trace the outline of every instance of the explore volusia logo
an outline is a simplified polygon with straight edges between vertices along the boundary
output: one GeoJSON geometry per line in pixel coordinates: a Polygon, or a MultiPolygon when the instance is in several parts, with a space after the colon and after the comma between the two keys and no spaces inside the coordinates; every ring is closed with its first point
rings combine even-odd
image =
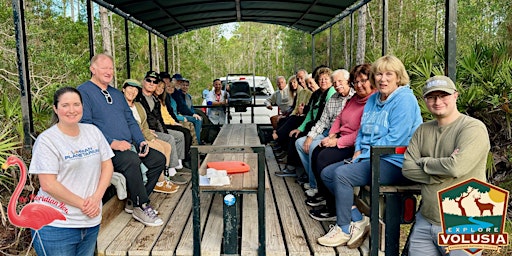
{"type": "Polygon", "coordinates": [[[445,246],[446,251],[463,249],[471,255],[478,253],[484,249],[500,251],[500,246],[508,246],[508,234],[504,232],[506,218],[508,199],[508,191],[473,178],[454,185],[438,192],[438,200],[440,207],[440,211],[442,222],[442,231],[438,235],[438,242],[440,246],[445,246]]]}

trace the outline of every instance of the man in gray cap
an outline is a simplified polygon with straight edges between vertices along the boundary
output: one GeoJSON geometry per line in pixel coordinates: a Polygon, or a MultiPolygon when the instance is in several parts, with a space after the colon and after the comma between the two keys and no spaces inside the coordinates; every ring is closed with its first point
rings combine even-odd
{"type": "MultiPolygon", "coordinates": [[[[422,203],[419,211],[416,215],[416,221],[410,239],[409,255],[445,255],[445,249],[438,245],[438,233],[443,232],[441,222],[437,192],[448,187],[471,178],[475,178],[486,181],[486,165],[490,144],[488,133],[486,127],[481,121],[463,114],[458,111],[456,103],[459,94],[452,80],[445,76],[435,76],[427,80],[423,90],[423,95],[427,108],[435,119],[420,125],[411,139],[404,157],[402,173],[407,178],[421,184],[422,203]]],[[[462,250],[452,250],[449,255],[468,255],[462,250]]]]}

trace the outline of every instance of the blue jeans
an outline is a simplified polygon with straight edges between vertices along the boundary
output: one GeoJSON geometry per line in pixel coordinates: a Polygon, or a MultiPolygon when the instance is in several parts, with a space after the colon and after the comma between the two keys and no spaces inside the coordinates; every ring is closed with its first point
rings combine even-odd
{"type": "Polygon", "coordinates": [[[315,148],[320,144],[321,140],[326,137],[322,134],[318,134],[312,141],[309,148],[309,152],[308,154],[304,152],[303,145],[304,143],[307,138],[307,136],[301,137],[296,140],[295,144],[297,151],[309,180],[309,184],[311,188],[317,188],[317,184],[311,165],[312,162],[311,157],[315,148]]]}
{"type": "MultiPolygon", "coordinates": [[[[363,161],[345,165],[343,161],[328,166],[324,168],[321,174],[321,178],[327,188],[335,197],[337,221],[338,226],[349,225],[351,221],[351,210],[353,203],[353,199],[354,195],[353,190],[354,187],[367,185],[371,184],[371,170],[370,161],[363,161]]],[[[411,181],[402,176],[401,168],[384,160],[385,161],[380,161],[380,176],[381,184],[409,184],[411,181]]]]}
{"type": "MultiPolygon", "coordinates": [[[[445,248],[438,245],[438,233],[442,232],[442,227],[438,225],[434,225],[429,222],[424,218],[420,212],[417,212],[416,217],[416,221],[414,225],[410,239],[409,255],[430,255],[434,256],[439,255],[461,256],[470,255],[470,254],[463,250],[453,250],[448,254],[445,253],[445,248]]],[[[481,255],[481,252],[480,252],[474,255],[481,255]]]]}
{"type": "Polygon", "coordinates": [[[85,255],[94,255],[98,233],[100,225],[88,228],[65,228],[46,226],[37,231],[31,230],[34,248],[37,254],[37,255],[60,256],[70,256],[74,255],[78,256],[85,255]]]}

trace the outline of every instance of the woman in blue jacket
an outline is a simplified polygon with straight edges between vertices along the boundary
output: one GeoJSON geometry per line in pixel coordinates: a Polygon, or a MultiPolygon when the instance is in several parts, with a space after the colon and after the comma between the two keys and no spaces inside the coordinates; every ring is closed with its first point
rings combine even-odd
{"type": "MultiPolygon", "coordinates": [[[[409,85],[409,77],[402,62],[394,56],[387,55],[380,58],[371,65],[370,81],[379,91],[371,96],[365,105],[355,145],[355,152],[349,164],[342,162],[330,165],[322,171],[321,177],[329,191],[336,197],[336,224],[325,236],[318,238],[318,243],[327,246],[333,246],[346,245],[350,248],[356,248],[360,246],[369,230],[369,218],[362,215],[353,204],[353,187],[371,184],[370,147],[379,145],[386,146],[408,145],[409,141],[417,127],[423,122],[417,100],[409,85]]],[[[403,177],[401,171],[403,160],[403,155],[387,155],[382,157],[381,166],[381,184],[397,184],[410,183],[410,181],[403,177]]]]}

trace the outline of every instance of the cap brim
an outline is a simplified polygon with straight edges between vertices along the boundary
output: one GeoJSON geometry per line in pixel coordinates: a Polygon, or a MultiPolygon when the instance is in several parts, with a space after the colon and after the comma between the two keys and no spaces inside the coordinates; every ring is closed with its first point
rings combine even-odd
{"type": "Polygon", "coordinates": [[[428,94],[433,92],[436,91],[441,91],[445,92],[449,94],[453,94],[457,91],[456,90],[448,88],[432,88],[423,93],[423,97],[427,96],[428,94]]]}

